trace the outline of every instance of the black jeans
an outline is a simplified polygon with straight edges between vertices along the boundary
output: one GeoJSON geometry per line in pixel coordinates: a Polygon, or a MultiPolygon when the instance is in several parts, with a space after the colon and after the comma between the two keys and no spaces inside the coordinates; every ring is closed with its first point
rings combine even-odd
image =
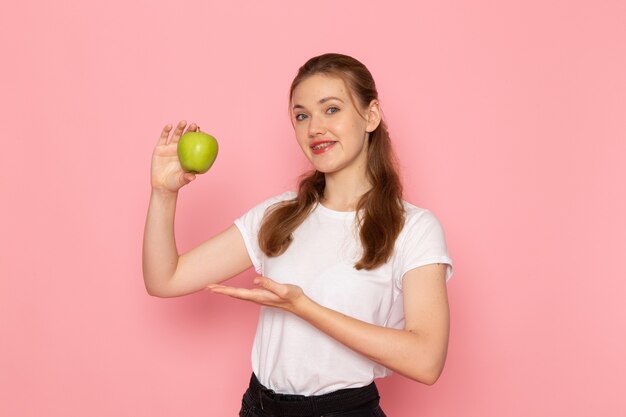
{"type": "Polygon", "coordinates": [[[241,417],[386,417],[379,404],[379,394],[374,383],[362,388],[345,389],[318,396],[309,396],[278,394],[260,384],[256,376],[252,374],[249,387],[243,396],[242,405],[239,415],[241,417]]]}

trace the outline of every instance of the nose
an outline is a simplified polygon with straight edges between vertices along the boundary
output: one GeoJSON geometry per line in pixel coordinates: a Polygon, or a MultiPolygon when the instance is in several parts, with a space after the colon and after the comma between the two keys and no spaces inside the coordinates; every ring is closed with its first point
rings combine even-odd
{"type": "Polygon", "coordinates": [[[322,117],[318,116],[311,115],[309,121],[308,131],[311,138],[316,136],[325,134],[326,130],[325,123],[322,117]]]}

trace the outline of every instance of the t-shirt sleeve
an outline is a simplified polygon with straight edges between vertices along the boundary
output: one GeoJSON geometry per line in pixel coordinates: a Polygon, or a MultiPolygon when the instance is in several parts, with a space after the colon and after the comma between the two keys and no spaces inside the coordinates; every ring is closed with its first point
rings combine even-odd
{"type": "Polygon", "coordinates": [[[430,264],[439,263],[447,264],[446,281],[450,279],[453,273],[453,267],[451,259],[448,254],[443,228],[437,218],[429,210],[419,210],[421,211],[411,213],[407,218],[405,228],[402,233],[397,266],[400,273],[396,275],[397,285],[402,289],[402,280],[405,273],[413,269],[430,264]]]}
{"type": "Polygon", "coordinates": [[[265,213],[270,207],[279,202],[294,198],[296,194],[292,192],[287,192],[268,199],[259,204],[251,209],[243,215],[235,220],[234,223],[239,230],[243,239],[248,253],[256,272],[263,275],[263,253],[260,248],[258,242],[258,233],[262,223],[265,213]]]}

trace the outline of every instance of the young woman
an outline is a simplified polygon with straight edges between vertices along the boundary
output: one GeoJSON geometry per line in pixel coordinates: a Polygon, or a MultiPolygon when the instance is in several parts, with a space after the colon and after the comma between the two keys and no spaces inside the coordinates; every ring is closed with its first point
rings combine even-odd
{"type": "MultiPolygon", "coordinates": [[[[178,254],[173,233],[177,191],[195,177],[182,171],[176,156],[176,144],[187,126],[181,121],[171,135],[172,125],[165,126],[152,157],[152,190],[144,237],[143,267],[146,290],[156,297],[174,297],[205,290],[261,304],[260,317],[252,352],[252,378],[244,396],[240,416],[383,416],[374,380],[396,372],[426,384],[433,384],[441,374],[447,353],[449,321],[446,281],[453,272],[442,229],[433,214],[404,201],[387,130],[383,121],[375,83],[368,69],[356,59],[341,54],[327,54],[312,58],[301,67],[290,89],[290,113],[296,139],[314,169],[301,180],[297,192],[288,192],[266,200],[236,220],[235,224],[183,255],[178,254]],[[259,275],[251,289],[225,286],[219,283],[253,266],[259,275]]],[[[187,130],[197,130],[192,123],[187,130]]]]}

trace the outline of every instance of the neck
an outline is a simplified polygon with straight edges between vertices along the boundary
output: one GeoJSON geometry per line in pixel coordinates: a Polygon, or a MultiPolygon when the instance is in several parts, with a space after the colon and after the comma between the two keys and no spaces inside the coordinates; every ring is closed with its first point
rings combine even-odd
{"type": "Polygon", "coordinates": [[[341,175],[346,173],[338,173],[325,174],[325,185],[324,196],[322,202],[327,208],[338,211],[355,211],[360,199],[365,193],[371,189],[371,185],[365,174],[357,176],[341,175]]]}

